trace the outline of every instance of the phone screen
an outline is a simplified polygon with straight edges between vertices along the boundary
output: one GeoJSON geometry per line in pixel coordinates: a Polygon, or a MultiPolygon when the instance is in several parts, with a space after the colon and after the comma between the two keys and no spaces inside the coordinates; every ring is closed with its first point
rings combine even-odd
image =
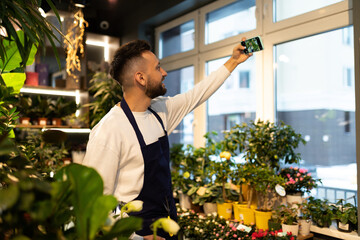
{"type": "Polygon", "coordinates": [[[253,38],[252,38],[241,42],[242,46],[244,46],[247,48],[244,50],[245,54],[246,54],[254,52],[263,50],[263,45],[260,37],[258,36],[253,38]]]}

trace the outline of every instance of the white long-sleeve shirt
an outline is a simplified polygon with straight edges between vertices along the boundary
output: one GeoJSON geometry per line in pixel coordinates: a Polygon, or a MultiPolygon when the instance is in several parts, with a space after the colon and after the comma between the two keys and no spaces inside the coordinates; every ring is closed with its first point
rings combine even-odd
{"type": "MultiPolygon", "coordinates": [[[[143,186],[144,172],[144,163],[139,143],[134,130],[122,109],[118,106],[114,106],[91,131],[83,164],[95,168],[101,176],[104,182],[104,194],[113,194],[119,201],[128,202],[136,198],[139,194],[143,186]]],[[[177,95],[173,97],[158,97],[152,100],[151,107],[161,118],[169,135],[173,131],[186,115],[209,98],[223,83],[230,74],[225,66],[221,66],[219,69],[194,86],[194,88],[185,93],[177,95]]],[[[151,112],[148,110],[144,112],[132,112],[145,141],[146,145],[156,142],[164,133],[160,123],[151,112]]]]}

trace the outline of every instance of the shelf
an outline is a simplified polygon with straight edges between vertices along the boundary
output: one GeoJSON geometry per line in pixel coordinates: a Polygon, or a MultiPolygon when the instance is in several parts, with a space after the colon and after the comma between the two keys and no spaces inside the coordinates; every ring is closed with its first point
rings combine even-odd
{"type": "Polygon", "coordinates": [[[38,129],[42,129],[43,131],[50,130],[58,130],[69,133],[90,133],[91,130],[88,128],[83,128],[79,126],[74,126],[58,125],[28,125],[20,124],[15,127],[17,128],[21,128],[38,129]]]}
{"type": "Polygon", "coordinates": [[[337,227],[333,225],[328,228],[321,228],[314,225],[312,225],[310,229],[311,232],[333,237],[341,239],[352,240],[360,240],[360,238],[356,232],[355,231],[348,233],[342,232],[337,230],[336,228],[337,227]]]}
{"type": "Polygon", "coordinates": [[[20,89],[20,92],[23,93],[37,94],[52,95],[69,96],[78,97],[82,91],[83,93],[84,91],[77,89],[76,89],[56,88],[48,86],[28,86],[24,85],[24,87],[20,89]]]}

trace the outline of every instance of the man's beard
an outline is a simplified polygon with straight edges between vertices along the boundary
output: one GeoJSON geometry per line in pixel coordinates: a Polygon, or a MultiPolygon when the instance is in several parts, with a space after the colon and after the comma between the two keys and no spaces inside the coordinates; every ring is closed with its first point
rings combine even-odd
{"type": "Polygon", "coordinates": [[[161,80],[160,84],[156,85],[151,85],[150,83],[147,87],[145,91],[145,94],[152,99],[156,98],[156,97],[165,95],[167,91],[167,90],[163,85],[162,81],[161,80]]]}

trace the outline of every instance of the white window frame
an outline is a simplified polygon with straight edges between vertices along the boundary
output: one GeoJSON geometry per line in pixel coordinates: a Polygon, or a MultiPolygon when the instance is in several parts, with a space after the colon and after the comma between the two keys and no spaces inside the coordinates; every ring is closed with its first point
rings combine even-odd
{"type": "MultiPolygon", "coordinates": [[[[209,44],[205,44],[205,31],[206,17],[207,13],[211,12],[217,9],[221,8],[230,4],[236,2],[236,0],[224,0],[220,1],[216,1],[200,9],[200,35],[199,42],[200,52],[208,51],[214,49],[215,49],[231,44],[238,43],[241,38],[239,35],[228,38],[209,44]]],[[[260,16],[259,12],[261,1],[256,1],[256,9],[255,13],[256,21],[256,29],[251,31],[239,34],[241,36],[245,36],[249,38],[257,36],[261,34],[262,24],[262,18],[258,16],[260,16]]]]}
{"type": "Polygon", "coordinates": [[[273,12],[274,14],[273,5],[273,0],[264,0],[263,10],[264,28],[266,31],[268,33],[295,26],[295,25],[313,21],[318,19],[327,17],[341,12],[345,12],[352,8],[349,0],[345,0],[341,2],[337,3],[318,9],[283,20],[277,22],[273,22],[273,12]]]}
{"type": "Polygon", "coordinates": [[[192,55],[195,55],[198,51],[198,42],[197,40],[199,37],[197,29],[199,28],[198,17],[198,11],[194,11],[174,20],[163,25],[155,29],[155,38],[156,40],[155,45],[156,55],[159,56],[160,48],[159,50],[159,45],[161,34],[161,33],[171,29],[189,21],[194,20],[195,39],[194,40],[194,49],[165,57],[160,60],[162,60],[168,62],[175,60],[177,60],[180,58],[188,57],[192,55]]]}

